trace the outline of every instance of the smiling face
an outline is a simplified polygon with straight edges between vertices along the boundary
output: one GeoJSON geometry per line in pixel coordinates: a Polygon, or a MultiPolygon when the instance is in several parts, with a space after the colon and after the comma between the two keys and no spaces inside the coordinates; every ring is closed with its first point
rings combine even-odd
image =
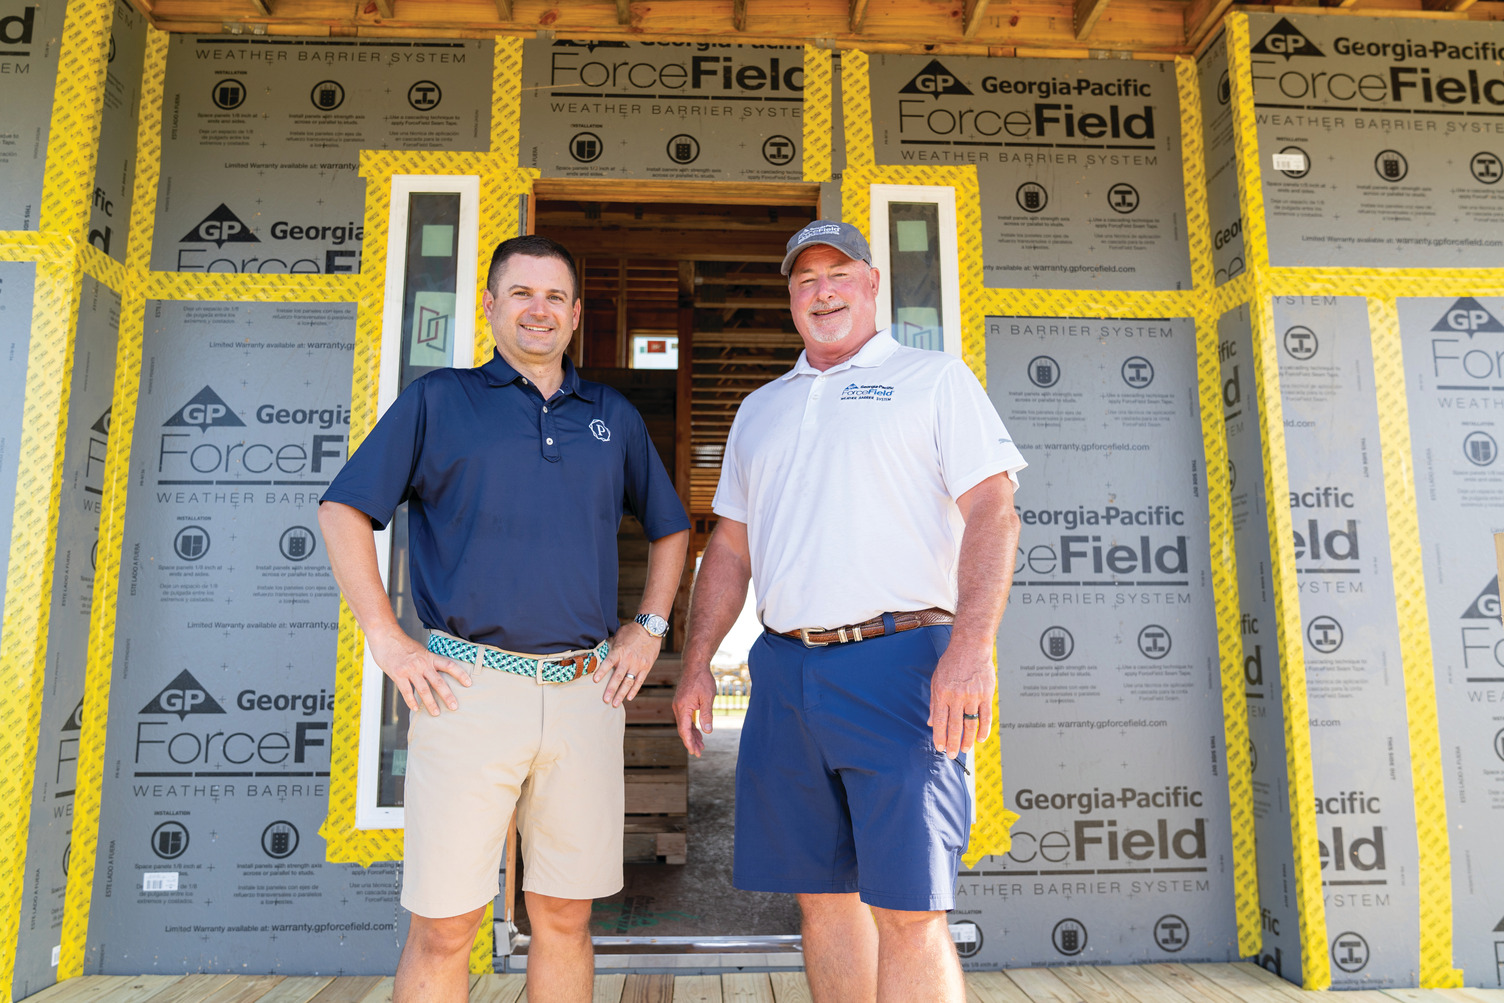
{"type": "Polygon", "coordinates": [[[569,267],[558,258],[515,255],[506,260],[496,278],[495,287],[484,292],[482,304],[500,354],[515,367],[523,365],[532,367],[557,364],[568,345],[581,316],[581,301],[577,299],[569,267]]]}
{"type": "Polygon", "coordinates": [[[845,342],[859,344],[875,333],[876,298],[879,286],[879,272],[862,261],[851,259],[835,248],[825,245],[816,245],[801,253],[790,272],[789,283],[791,306],[794,322],[807,347],[818,346],[838,348],[845,342]]]}

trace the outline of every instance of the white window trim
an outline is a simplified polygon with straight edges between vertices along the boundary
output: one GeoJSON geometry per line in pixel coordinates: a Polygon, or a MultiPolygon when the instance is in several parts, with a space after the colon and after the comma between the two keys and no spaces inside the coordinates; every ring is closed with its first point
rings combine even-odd
{"type": "MultiPolygon", "coordinates": [[[[410,197],[413,193],[456,192],[461,195],[457,243],[457,278],[454,335],[451,341],[451,366],[476,366],[474,325],[478,279],[478,228],[480,184],[477,176],[392,175],[391,186],[378,390],[377,418],[384,414],[398,395],[403,299],[410,197]]],[[[363,645],[362,697],[360,711],[355,827],[361,830],[403,828],[404,809],[379,806],[380,719],[383,673],[374,661],[369,645],[363,645]]],[[[379,575],[384,586],[388,583],[391,540],[390,526],[375,533],[379,575]]]]}
{"type": "Polygon", "coordinates": [[[938,205],[942,315],[942,341],[944,350],[958,358],[962,356],[963,333],[959,289],[959,267],[955,188],[950,186],[875,184],[870,186],[870,228],[873,263],[880,273],[876,323],[879,329],[892,326],[892,297],[889,275],[891,267],[891,250],[889,244],[889,205],[893,202],[929,202],[938,205]]]}

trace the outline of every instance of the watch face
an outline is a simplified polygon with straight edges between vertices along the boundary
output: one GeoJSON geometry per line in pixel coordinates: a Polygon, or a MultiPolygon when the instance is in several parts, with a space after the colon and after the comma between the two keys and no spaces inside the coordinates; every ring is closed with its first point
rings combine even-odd
{"type": "Polygon", "coordinates": [[[668,622],[663,618],[655,614],[647,614],[636,618],[637,622],[645,628],[653,636],[662,637],[668,629],[668,622]]]}

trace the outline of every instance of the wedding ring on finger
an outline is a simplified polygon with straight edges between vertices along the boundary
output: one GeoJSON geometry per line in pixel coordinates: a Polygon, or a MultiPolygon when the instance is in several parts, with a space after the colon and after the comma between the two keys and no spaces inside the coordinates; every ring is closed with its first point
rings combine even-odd
{"type": "Polygon", "coordinates": [[[628,671],[625,675],[626,680],[634,680],[637,678],[636,675],[628,671]]]}
{"type": "Polygon", "coordinates": [[[962,717],[964,721],[979,721],[979,714],[973,714],[963,713],[962,717]]]}

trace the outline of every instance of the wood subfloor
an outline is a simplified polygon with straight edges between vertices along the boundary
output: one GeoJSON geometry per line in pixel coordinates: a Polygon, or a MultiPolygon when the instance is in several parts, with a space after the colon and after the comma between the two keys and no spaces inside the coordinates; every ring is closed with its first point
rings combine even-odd
{"type": "MultiPolygon", "coordinates": [[[[1249,963],[1229,964],[1157,964],[1138,966],[1062,967],[967,974],[968,1003],[1301,1003],[1325,999],[1331,1003],[1504,1003],[1504,990],[1370,990],[1342,992],[1335,997],[1305,992],[1249,963]]],[[[28,998],[35,1003],[391,1003],[392,979],[379,977],[299,977],[198,974],[181,976],[92,976],[68,980],[28,998]]],[[[802,972],[710,975],[603,975],[596,977],[593,1003],[810,1003],[808,986],[802,972]]],[[[484,975],[473,977],[470,1003],[526,1003],[524,975],[484,975]]]]}

